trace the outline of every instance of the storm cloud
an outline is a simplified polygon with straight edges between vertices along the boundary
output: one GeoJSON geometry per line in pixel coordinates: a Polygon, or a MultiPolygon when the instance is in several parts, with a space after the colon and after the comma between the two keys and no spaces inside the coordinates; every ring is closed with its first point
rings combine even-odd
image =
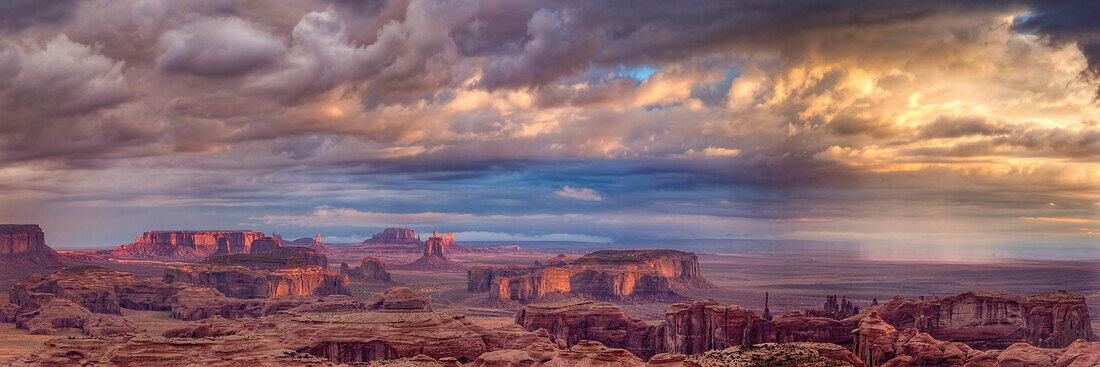
{"type": "Polygon", "coordinates": [[[621,1],[430,0],[346,1],[114,0],[107,1],[5,2],[0,13],[0,220],[43,223],[54,239],[75,246],[110,245],[153,227],[241,227],[305,235],[322,226],[338,239],[403,224],[474,233],[503,233],[526,238],[737,238],[828,239],[879,242],[948,241],[1091,243],[1100,204],[1100,129],[1096,96],[1100,86],[1100,46],[1094,2],[820,1],[621,1]]]}

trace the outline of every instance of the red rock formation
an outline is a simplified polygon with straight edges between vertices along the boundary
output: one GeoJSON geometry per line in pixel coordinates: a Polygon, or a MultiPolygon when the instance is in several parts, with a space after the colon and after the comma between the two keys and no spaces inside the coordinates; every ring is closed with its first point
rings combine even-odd
{"type": "Polygon", "coordinates": [[[712,300],[696,301],[691,304],[675,304],[666,311],[666,320],[661,326],[660,334],[663,340],[661,349],[655,352],[694,354],[716,349],[724,349],[732,346],[774,342],[776,338],[776,326],[750,310],[733,305],[724,305],[712,300]]]}
{"type": "Polygon", "coordinates": [[[59,255],[44,242],[44,234],[39,225],[0,224],[0,276],[7,277],[23,275],[31,273],[60,269],[64,266],[59,255]]]}
{"type": "Polygon", "coordinates": [[[374,234],[371,238],[363,241],[362,244],[413,244],[419,246],[421,242],[414,230],[406,228],[387,228],[382,232],[374,234]]]}
{"type": "Polygon", "coordinates": [[[1055,367],[1092,366],[1100,364],[1100,343],[1079,339],[1060,349],[1036,347],[1025,343],[1016,343],[1003,350],[994,350],[982,351],[973,349],[965,343],[941,341],[926,333],[919,332],[915,329],[908,329],[899,333],[892,349],[898,355],[881,366],[888,367],[942,366],[953,367],[1055,367]]]}
{"type": "Polygon", "coordinates": [[[687,356],[679,366],[688,367],[750,367],[761,366],[838,367],[845,366],[862,367],[866,366],[853,353],[837,345],[824,343],[785,343],[783,344],[763,344],[738,346],[687,356]]]}
{"type": "Polygon", "coordinates": [[[177,293],[193,286],[182,284],[167,284],[154,280],[139,280],[131,274],[93,266],[80,266],[63,269],[45,276],[33,275],[21,279],[14,284],[9,292],[9,301],[15,304],[22,305],[30,301],[37,294],[47,294],[72,301],[95,313],[121,314],[121,307],[140,310],[167,310],[171,308],[170,298],[177,293]]]}
{"type": "Polygon", "coordinates": [[[647,357],[664,351],[659,329],[627,314],[618,306],[610,303],[575,300],[568,300],[560,302],[528,305],[517,313],[516,323],[530,331],[544,329],[549,332],[553,340],[572,346],[583,340],[598,341],[608,346],[625,349],[636,355],[647,357]]]}
{"type": "Polygon", "coordinates": [[[211,318],[166,332],[164,336],[200,338],[236,335],[250,335],[274,341],[279,345],[299,353],[307,353],[325,358],[338,363],[360,362],[383,359],[406,358],[422,354],[435,358],[453,357],[459,361],[470,362],[489,349],[477,327],[473,327],[464,317],[435,312],[403,312],[363,311],[336,313],[301,313],[283,312],[272,316],[250,319],[227,320],[217,317],[211,318]]]}
{"type": "Polygon", "coordinates": [[[375,281],[390,282],[390,274],[386,271],[384,262],[377,258],[368,256],[363,258],[360,266],[356,268],[349,268],[347,264],[341,263],[341,273],[346,274],[353,279],[368,281],[375,281]]]}
{"type": "Polygon", "coordinates": [[[254,254],[270,253],[282,246],[281,241],[278,237],[262,237],[254,240],[251,245],[249,253],[254,254]]]}
{"type": "Polygon", "coordinates": [[[492,268],[482,267],[468,273],[468,290],[475,291],[489,289],[489,302],[510,301],[524,303],[555,298],[579,297],[600,299],[657,298],[679,299],[674,289],[683,287],[698,288],[709,288],[714,286],[699,275],[697,258],[694,254],[673,250],[606,250],[592,253],[571,262],[563,256],[556,257],[545,264],[527,268],[515,267],[492,268]]]}
{"type": "Polygon", "coordinates": [[[379,293],[375,293],[368,297],[364,302],[366,310],[373,310],[399,312],[422,312],[431,311],[430,299],[427,297],[415,292],[407,287],[394,287],[379,293]]]}
{"type": "Polygon", "coordinates": [[[792,312],[775,319],[776,335],[776,340],[781,343],[800,342],[818,342],[838,344],[849,346],[853,344],[853,337],[851,331],[858,326],[859,319],[855,317],[843,320],[837,320],[827,317],[819,317],[807,316],[798,312],[792,312]]]}
{"type": "Polygon", "coordinates": [[[41,349],[17,359],[15,365],[45,366],[110,365],[123,367],[152,366],[208,366],[213,367],[262,366],[266,367],[287,366],[325,366],[325,360],[317,357],[295,353],[272,341],[250,336],[239,336],[198,340],[190,339],[175,339],[156,336],[133,335],[105,338],[77,338],[73,339],[57,338],[46,341],[41,349]]]}
{"type": "Polygon", "coordinates": [[[521,349],[511,349],[488,352],[481,355],[467,367],[530,366],[575,366],[640,367],[648,365],[636,356],[625,350],[616,348],[609,348],[598,342],[592,341],[584,341],[567,350],[562,350],[551,344],[545,343],[537,343],[528,345],[521,349]]]}
{"type": "Polygon", "coordinates": [[[58,298],[46,293],[34,293],[32,297],[17,308],[8,310],[15,316],[10,321],[14,322],[17,328],[26,329],[30,334],[49,335],[60,329],[68,329],[72,328],[81,329],[83,333],[92,336],[102,336],[141,332],[141,328],[131,321],[119,315],[93,313],[86,308],[68,299],[58,298]]]}
{"type": "Polygon", "coordinates": [[[198,259],[213,255],[221,249],[224,254],[251,254],[251,245],[256,239],[268,237],[261,232],[245,231],[154,231],[144,233],[142,237],[136,238],[134,243],[119,246],[104,253],[110,257],[128,259],[190,260],[198,259]]]}
{"type": "Polygon", "coordinates": [[[319,253],[325,254],[329,253],[329,249],[324,242],[322,242],[319,232],[314,236],[316,237],[311,238],[307,237],[299,238],[289,243],[288,246],[303,247],[310,248],[319,253]]]}
{"type": "Polygon", "coordinates": [[[216,316],[228,319],[249,318],[273,315],[281,311],[304,312],[346,312],[366,309],[365,305],[348,296],[338,295],[319,297],[289,297],[261,299],[248,299],[230,298],[211,288],[202,287],[182,291],[173,297],[172,301],[171,314],[175,318],[187,321],[200,320],[216,316]]]}
{"type": "Polygon", "coordinates": [[[278,255],[296,256],[303,259],[309,264],[318,266],[324,269],[328,269],[329,265],[327,256],[318,252],[310,247],[284,246],[274,250],[269,254],[278,255]]]}
{"type": "Polygon", "coordinates": [[[308,264],[301,257],[285,255],[263,254],[259,255],[234,255],[209,258],[196,263],[175,267],[166,267],[164,279],[164,283],[175,283],[179,282],[214,288],[226,295],[235,298],[269,298],[289,296],[300,296],[348,294],[348,280],[346,275],[341,275],[315,265],[308,264]]]}
{"type": "Polygon", "coordinates": [[[861,321],[858,328],[852,332],[855,340],[855,354],[869,367],[874,367],[881,366],[896,355],[894,348],[894,343],[897,339],[898,333],[896,329],[887,323],[875,312],[871,312],[868,316],[861,321]]]}
{"type": "Polygon", "coordinates": [[[1089,313],[1084,297],[1059,291],[1024,297],[994,292],[968,292],[940,299],[934,296],[922,301],[906,299],[898,297],[872,308],[888,323],[899,329],[913,328],[930,334],[937,339],[964,342],[979,349],[1003,348],[1018,342],[1025,342],[1033,345],[1047,347],[1063,347],[1077,339],[1097,340],[1089,324],[1089,313]]]}
{"type": "Polygon", "coordinates": [[[432,237],[427,241],[424,248],[422,257],[409,264],[394,266],[394,269],[425,271],[466,271],[466,267],[451,260],[444,257],[448,247],[448,242],[453,244],[453,232],[440,236],[437,230],[432,237]]]}

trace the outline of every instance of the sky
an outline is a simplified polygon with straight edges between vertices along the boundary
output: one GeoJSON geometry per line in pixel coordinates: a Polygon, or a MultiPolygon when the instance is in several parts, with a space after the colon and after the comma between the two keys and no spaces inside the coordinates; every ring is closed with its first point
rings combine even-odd
{"type": "Polygon", "coordinates": [[[389,226],[455,232],[458,240],[529,240],[619,242],[689,239],[752,239],[842,241],[884,246],[1046,246],[1050,248],[1096,248],[1100,240],[1100,6],[1096,1],[755,1],[298,0],[9,0],[0,2],[0,223],[41,223],[52,247],[108,247],[130,242],[144,231],[171,229],[251,229],[297,238],[320,233],[328,243],[357,242],[389,226]]]}

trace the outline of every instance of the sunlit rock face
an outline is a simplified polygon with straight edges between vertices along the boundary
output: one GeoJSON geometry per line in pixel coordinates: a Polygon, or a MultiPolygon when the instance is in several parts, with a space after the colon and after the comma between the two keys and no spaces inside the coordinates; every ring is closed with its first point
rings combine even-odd
{"type": "Polygon", "coordinates": [[[873,308],[887,322],[899,329],[913,328],[939,339],[964,342],[978,349],[1003,348],[1018,342],[1024,342],[1041,347],[1065,347],[1077,339],[1094,340],[1095,336],[1089,324],[1089,312],[1083,296],[1057,291],[1025,297],[996,292],[968,292],[944,298],[932,296],[926,300],[914,300],[898,297],[873,308]]]}
{"type": "Polygon", "coordinates": [[[606,250],[592,253],[575,260],[560,256],[549,260],[544,264],[532,267],[509,266],[496,268],[486,267],[476,267],[468,272],[468,291],[489,290],[489,299],[495,301],[508,301],[524,303],[553,298],[577,297],[603,299],[650,298],[673,298],[677,296],[675,289],[682,287],[693,288],[708,288],[714,286],[699,275],[696,254],[673,250],[606,250]]]}
{"type": "Polygon", "coordinates": [[[348,294],[348,277],[311,264],[301,257],[288,255],[264,254],[260,255],[236,255],[213,257],[192,264],[165,268],[164,283],[180,282],[214,288],[231,298],[268,298],[294,296],[348,294]]]}
{"type": "MultiPolygon", "coordinates": [[[[268,237],[264,233],[251,231],[154,231],[145,233],[140,237],[136,238],[134,243],[120,246],[105,252],[106,255],[117,258],[137,258],[179,260],[193,260],[215,255],[247,254],[252,253],[251,246],[255,240],[268,237]]],[[[272,247],[265,242],[264,247],[272,247]]]]}
{"type": "Polygon", "coordinates": [[[53,249],[46,245],[44,233],[38,225],[0,224],[0,275],[7,276],[28,274],[32,272],[44,272],[59,269],[64,266],[59,256],[53,249]]]}

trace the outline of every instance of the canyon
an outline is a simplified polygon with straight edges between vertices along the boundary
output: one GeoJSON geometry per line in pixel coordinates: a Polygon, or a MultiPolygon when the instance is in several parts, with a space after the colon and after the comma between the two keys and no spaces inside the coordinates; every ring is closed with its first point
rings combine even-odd
{"type": "Polygon", "coordinates": [[[501,267],[475,266],[467,272],[467,290],[472,291],[488,291],[489,302],[504,302],[527,303],[543,300],[560,299],[575,297],[597,299],[681,299],[675,289],[692,288],[714,288],[712,284],[700,275],[697,257],[692,253],[673,250],[602,250],[585,255],[575,260],[562,255],[555,257],[533,267],[507,266],[501,267]]]}

